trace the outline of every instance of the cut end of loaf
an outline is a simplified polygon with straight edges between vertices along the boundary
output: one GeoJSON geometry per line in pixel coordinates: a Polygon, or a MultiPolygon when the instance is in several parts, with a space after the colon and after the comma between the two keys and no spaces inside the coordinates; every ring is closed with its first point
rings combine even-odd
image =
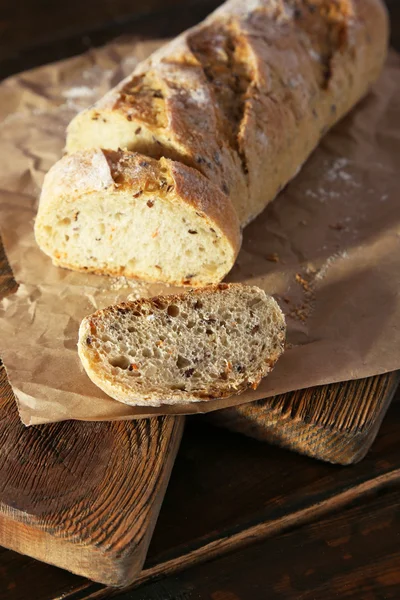
{"type": "Polygon", "coordinates": [[[41,249],[52,258],[55,265],[82,271],[123,276],[178,285],[203,286],[221,281],[233,266],[240,244],[240,231],[236,216],[229,200],[200,174],[194,170],[166,159],[156,160],[134,153],[119,151],[89,150],[66,156],[53,167],[46,177],[35,226],[36,240],[41,249]]]}
{"type": "Polygon", "coordinates": [[[116,400],[132,405],[160,406],[164,404],[182,404],[226,397],[240,393],[250,387],[255,389],[261,380],[273,367],[284,349],[285,331],[284,317],[276,301],[258,288],[236,284],[222,284],[199,291],[193,290],[182,295],[164,296],[125,303],[101,310],[84,319],[80,327],[78,349],[85,370],[94,383],[116,400]]]}

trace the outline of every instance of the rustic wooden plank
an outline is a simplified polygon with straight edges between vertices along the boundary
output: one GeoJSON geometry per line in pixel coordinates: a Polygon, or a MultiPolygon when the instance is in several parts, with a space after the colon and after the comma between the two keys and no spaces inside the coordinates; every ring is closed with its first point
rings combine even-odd
{"type": "Polygon", "coordinates": [[[321,516],[367,494],[372,490],[400,480],[400,461],[397,438],[400,421],[400,393],[397,393],[397,402],[392,406],[374,446],[362,462],[349,468],[343,468],[311,460],[305,457],[249,439],[247,445],[243,436],[212,428],[204,431],[199,425],[191,428],[191,439],[186,437],[174,469],[169,492],[166,496],[155,533],[151,543],[144,573],[151,577],[159,570],[183,568],[182,562],[207,560],[214,552],[221,553],[249,544],[264,537],[273,536],[287,528],[321,516]],[[184,520],[185,528],[179,527],[173,509],[179,497],[185,509],[179,511],[179,518],[184,520]],[[200,519],[196,515],[202,505],[208,508],[200,519]],[[169,551],[165,546],[166,537],[170,546],[169,551]]]}
{"type": "MultiPolygon", "coordinates": [[[[395,485],[400,487],[400,459],[398,451],[398,428],[400,424],[400,392],[384,422],[375,444],[363,462],[348,468],[339,467],[320,462],[226,431],[210,427],[202,427],[192,422],[185,435],[175,466],[142,574],[133,587],[139,586],[143,599],[152,597],[145,594],[147,582],[178,574],[192,567],[245,548],[262,542],[310,522],[323,522],[328,515],[395,485]]],[[[93,588],[89,585],[85,597],[91,600],[113,597],[113,590],[93,588]]],[[[269,555],[262,553],[264,562],[269,555]]]]}
{"type": "Polygon", "coordinates": [[[193,567],[172,577],[142,586],[136,590],[118,595],[119,600],[177,600],[201,598],[215,600],[299,600],[327,600],[332,598],[374,600],[397,600],[400,596],[400,546],[399,542],[400,522],[400,488],[376,495],[367,503],[362,503],[335,514],[321,522],[304,526],[292,532],[270,539],[241,551],[207,563],[193,567]]]}
{"type": "Polygon", "coordinates": [[[363,379],[311,388],[277,396],[237,407],[226,409],[207,415],[207,420],[215,424],[260,440],[281,446],[321,460],[345,465],[360,461],[367,453],[373,442],[400,381],[400,371],[363,379]]]}
{"type": "MultiPolygon", "coordinates": [[[[398,450],[398,433],[400,425],[400,393],[398,392],[371,450],[363,461],[356,465],[344,468],[317,461],[222,429],[199,424],[197,419],[192,420],[186,430],[150,546],[144,569],[137,584],[143,585],[159,577],[176,574],[193,566],[247,547],[299,527],[308,522],[323,522],[327,515],[368,498],[374,492],[400,483],[400,458],[398,450]]],[[[0,600],[54,600],[61,597],[65,600],[99,599],[111,597],[115,591],[73,576],[60,585],[58,569],[46,565],[46,580],[53,582],[54,592],[48,583],[43,593],[38,585],[35,593],[34,581],[43,573],[43,565],[26,557],[14,555],[14,560],[8,559],[4,580],[15,585],[10,596],[4,593],[0,578],[0,600]],[[20,571],[29,571],[27,582],[20,575],[20,571]]],[[[0,565],[5,564],[0,554],[0,565]]]]}
{"type": "Polygon", "coordinates": [[[1,382],[0,421],[0,544],[6,547],[110,585],[125,585],[133,580],[140,572],[177,452],[184,423],[183,418],[162,417],[131,422],[86,423],[69,421],[59,424],[26,428],[20,422],[10,389],[4,389],[7,384],[3,369],[1,382]]]}
{"type": "MultiPolygon", "coordinates": [[[[400,393],[392,407],[374,446],[364,461],[350,468],[343,468],[320,462],[222,430],[202,427],[193,422],[186,432],[149,550],[144,569],[135,586],[142,585],[159,577],[173,575],[193,566],[241,549],[311,521],[320,521],[329,514],[366,497],[375,491],[400,483],[400,463],[397,440],[400,421],[400,393]]],[[[113,593],[109,590],[92,589],[89,585],[86,597],[92,599],[108,598],[113,593]]]]}

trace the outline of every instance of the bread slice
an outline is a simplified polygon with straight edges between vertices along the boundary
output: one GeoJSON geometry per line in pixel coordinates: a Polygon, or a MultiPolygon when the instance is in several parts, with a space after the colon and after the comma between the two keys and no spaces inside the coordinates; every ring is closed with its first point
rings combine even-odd
{"type": "Polygon", "coordinates": [[[276,301],[257,287],[238,284],[221,284],[201,290],[192,290],[180,295],[163,296],[124,303],[98,311],[82,320],[79,332],[78,352],[83,365],[91,380],[111,397],[126,404],[155,406],[190,403],[238,394],[250,387],[256,389],[260,381],[273,367],[284,349],[285,331],[285,319],[276,301]]]}
{"type": "Polygon", "coordinates": [[[194,287],[204,286],[221,281],[233,266],[241,243],[241,234],[238,220],[229,198],[197,171],[185,165],[163,158],[156,160],[131,152],[92,149],[66,156],[52,167],[45,179],[35,226],[36,240],[41,249],[52,258],[54,264],[76,270],[138,278],[194,287]]]}

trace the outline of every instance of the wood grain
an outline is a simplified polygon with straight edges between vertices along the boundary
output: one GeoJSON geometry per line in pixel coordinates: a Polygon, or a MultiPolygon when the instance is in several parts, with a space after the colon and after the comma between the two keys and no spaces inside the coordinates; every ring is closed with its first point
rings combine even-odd
{"type": "MultiPolygon", "coordinates": [[[[400,462],[398,450],[398,429],[400,425],[400,394],[398,394],[373,448],[362,462],[347,469],[317,461],[218,428],[202,426],[195,419],[187,428],[153,537],[142,574],[133,586],[143,590],[143,600],[153,598],[146,594],[146,583],[178,575],[187,569],[243,550],[298,528],[307,523],[321,523],[332,513],[344,511],[351,504],[364,501],[395,486],[400,489],[400,462]]],[[[114,596],[113,590],[94,588],[89,585],[83,597],[98,600],[114,596]]],[[[291,574],[294,564],[289,564],[281,557],[284,568],[291,574]]],[[[262,553],[264,563],[269,560],[269,554],[262,553]]]]}
{"type": "Polygon", "coordinates": [[[4,393],[6,383],[3,369],[2,374],[2,396],[0,410],[0,544],[7,547],[109,585],[125,585],[133,580],[141,569],[180,441],[184,419],[163,417],[132,422],[106,423],[86,423],[69,421],[59,424],[26,428],[20,423],[10,390],[4,393]]]}
{"type": "MultiPolygon", "coordinates": [[[[372,448],[363,461],[351,467],[345,468],[317,461],[226,430],[200,424],[198,419],[191,420],[185,432],[149,549],[143,572],[136,584],[141,586],[163,577],[176,575],[193,566],[246,548],[300,527],[308,522],[322,523],[327,516],[355,502],[367,501],[373,494],[395,486],[400,489],[400,460],[398,438],[400,423],[400,392],[398,392],[372,448]]],[[[60,570],[9,552],[7,561],[0,555],[0,600],[54,600],[61,597],[65,600],[74,600],[108,598],[114,595],[113,590],[65,573],[60,574],[60,570]],[[11,595],[6,594],[6,584],[14,586],[11,595]],[[42,576],[46,576],[46,583],[40,586],[37,581],[42,576]],[[4,577],[2,581],[1,568],[4,564],[4,577]],[[21,572],[26,572],[26,579],[21,577],[21,572]]],[[[293,566],[285,564],[290,575],[293,566]]],[[[264,561],[268,561],[270,556],[263,554],[264,561]]],[[[143,600],[148,600],[152,597],[143,595],[143,600]]]]}
{"type": "Polygon", "coordinates": [[[358,600],[397,600],[400,596],[400,546],[399,542],[400,522],[400,489],[374,495],[368,503],[362,503],[330,516],[323,521],[304,526],[292,532],[269,539],[238,552],[191,568],[176,575],[167,577],[118,596],[119,600],[181,600],[185,599],[238,600],[328,600],[336,598],[358,600]]]}
{"type": "Polygon", "coordinates": [[[209,414],[206,418],[210,422],[257,439],[284,447],[321,460],[346,465],[360,461],[367,453],[373,442],[400,381],[400,372],[395,372],[364,379],[316,387],[285,394],[209,414]]]}

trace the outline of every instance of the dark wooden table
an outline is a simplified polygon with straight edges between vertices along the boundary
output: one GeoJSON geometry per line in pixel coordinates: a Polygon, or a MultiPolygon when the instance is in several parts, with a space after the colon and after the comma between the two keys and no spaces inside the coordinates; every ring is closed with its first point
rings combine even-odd
{"type": "MultiPolygon", "coordinates": [[[[128,591],[111,591],[64,571],[0,548],[0,600],[79,600],[116,596],[122,600],[245,600],[358,598],[367,600],[400,599],[400,445],[400,395],[398,391],[371,452],[360,465],[344,468],[325,464],[193,421],[187,428],[138,588],[128,591]],[[272,513],[276,517],[284,504],[289,501],[298,509],[298,517],[290,522],[281,519],[273,537],[264,536],[263,527],[272,513]],[[317,508],[325,500],[324,489],[333,483],[342,490],[339,499],[322,510],[317,508]],[[209,542],[210,553],[198,554],[192,547],[193,539],[209,542]],[[303,498],[314,496],[315,511],[303,511],[303,498]],[[236,524],[246,521],[248,534],[247,539],[240,538],[236,524]],[[220,540],[219,531],[224,531],[224,548],[217,553],[212,540],[220,540]],[[347,491],[357,483],[363,494],[351,496],[347,491]],[[371,487],[365,476],[372,470],[378,475],[371,487]],[[184,561],[174,558],[176,547],[187,557],[184,561]]],[[[27,0],[23,2],[3,0],[0,12],[0,77],[84,51],[87,47],[103,44],[123,32],[160,37],[174,35],[202,18],[219,3],[214,0],[113,0],[70,0],[64,3],[27,0]]],[[[392,18],[392,43],[400,51],[400,0],[387,0],[392,18]]]]}

